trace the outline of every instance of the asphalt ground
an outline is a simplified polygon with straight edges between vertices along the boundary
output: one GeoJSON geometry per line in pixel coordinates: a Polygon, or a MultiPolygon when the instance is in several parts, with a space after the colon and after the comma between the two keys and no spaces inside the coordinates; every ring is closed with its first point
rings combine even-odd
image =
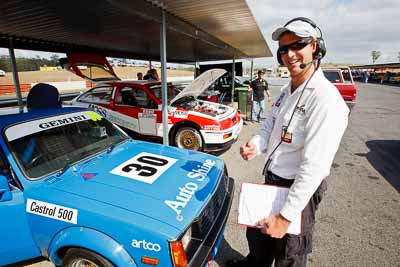
{"type": "MultiPolygon", "coordinates": [[[[357,83],[358,92],[357,103],[350,116],[349,124],[331,170],[331,175],[327,178],[328,190],[318,210],[313,243],[313,253],[308,256],[308,266],[400,266],[400,105],[400,87],[376,84],[367,84],[357,83]]],[[[250,139],[262,125],[259,123],[246,122],[237,142],[228,150],[218,155],[226,161],[230,176],[235,177],[235,197],[219,252],[212,267],[223,266],[226,260],[234,258],[242,258],[249,253],[245,236],[245,227],[237,225],[237,215],[240,184],[244,182],[264,182],[261,173],[264,162],[262,156],[247,162],[241,159],[239,152],[240,145],[250,139]]],[[[53,265],[45,261],[30,262],[14,266],[48,267],[53,265]]],[[[279,91],[279,82],[272,84],[272,93],[275,98],[279,91]]],[[[271,104],[267,102],[266,107],[268,111],[271,104]]]]}

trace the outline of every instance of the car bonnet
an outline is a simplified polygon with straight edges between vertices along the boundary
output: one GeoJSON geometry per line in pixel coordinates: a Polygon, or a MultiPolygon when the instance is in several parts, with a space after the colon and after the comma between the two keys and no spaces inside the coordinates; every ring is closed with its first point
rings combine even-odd
{"type": "Polygon", "coordinates": [[[203,73],[187,86],[177,95],[171,100],[171,104],[177,100],[184,97],[188,96],[192,96],[196,98],[207,89],[208,89],[211,84],[213,83],[220,77],[226,73],[226,70],[222,69],[212,69],[203,73]]]}
{"type": "Polygon", "coordinates": [[[224,166],[223,161],[214,156],[189,150],[185,150],[132,140],[117,146],[110,152],[101,154],[92,159],[75,165],[59,177],[59,181],[51,185],[54,189],[70,193],[81,197],[110,205],[109,212],[113,212],[111,206],[124,209],[163,222],[181,230],[186,228],[199,214],[208,201],[215,190],[222,174],[224,166]]]}

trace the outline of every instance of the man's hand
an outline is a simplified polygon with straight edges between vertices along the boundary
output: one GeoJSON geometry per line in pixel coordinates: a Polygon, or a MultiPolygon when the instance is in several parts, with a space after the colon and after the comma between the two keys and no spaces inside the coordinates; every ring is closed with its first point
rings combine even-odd
{"type": "Polygon", "coordinates": [[[248,143],[242,145],[240,148],[240,153],[241,155],[244,160],[250,160],[255,157],[256,153],[256,146],[252,143],[250,142],[246,142],[248,143]]]}
{"type": "Polygon", "coordinates": [[[283,238],[287,232],[290,223],[291,222],[282,216],[283,215],[278,214],[280,215],[275,215],[265,218],[261,220],[257,223],[257,226],[261,228],[261,232],[265,234],[267,234],[274,238],[283,238]]]}

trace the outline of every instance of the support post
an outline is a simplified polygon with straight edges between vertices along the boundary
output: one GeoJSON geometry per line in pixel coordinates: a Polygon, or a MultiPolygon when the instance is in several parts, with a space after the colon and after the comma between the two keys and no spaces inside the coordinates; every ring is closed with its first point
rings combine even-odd
{"type": "Polygon", "coordinates": [[[17,68],[15,56],[14,52],[14,48],[12,39],[9,39],[9,52],[12,66],[13,78],[16,90],[16,95],[18,103],[20,113],[23,113],[23,105],[22,96],[21,92],[20,85],[17,68]]]}
{"type": "Polygon", "coordinates": [[[166,68],[167,62],[166,57],[167,59],[166,48],[166,20],[165,11],[166,10],[162,9],[162,19],[160,35],[161,35],[160,41],[161,57],[161,66],[162,88],[162,113],[163,135],[163,144],[165,145],[169,145],[168,134],[168,105],[167,100],[168,102],[167,93],[167,73],[166,68]]]}
{"type": "Polygon", "coordinates": [[[235,80],[235,55],[233,55],[232,73],[232,77],[231,92],[231,105],[233,108],[234,100],[234,96],[235,80]]]}
{"type": "Polygon", "coordinates": [[[250,75],[250,80],[249,78],[250,82],[252,82],[253,68],[253,57],[251,60],[250,75]]]}

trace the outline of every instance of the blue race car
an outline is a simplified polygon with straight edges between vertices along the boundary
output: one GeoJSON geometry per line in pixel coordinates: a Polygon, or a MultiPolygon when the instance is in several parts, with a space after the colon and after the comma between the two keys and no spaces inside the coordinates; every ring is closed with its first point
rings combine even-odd
{"type": "Polygon", "coordinates": [[[233,198],[233,179],[227,176],[223,160],[216,157],[198,152],[132,140],[117,127],[93,111],[79,108],[45,108],[22,113],[0,116],[1,137],[0,166],[0,266],[42,256],[49,258],[54,264],[64,266],[177,266],[204,266],[214,255],[221,239],[233,198]]]}

